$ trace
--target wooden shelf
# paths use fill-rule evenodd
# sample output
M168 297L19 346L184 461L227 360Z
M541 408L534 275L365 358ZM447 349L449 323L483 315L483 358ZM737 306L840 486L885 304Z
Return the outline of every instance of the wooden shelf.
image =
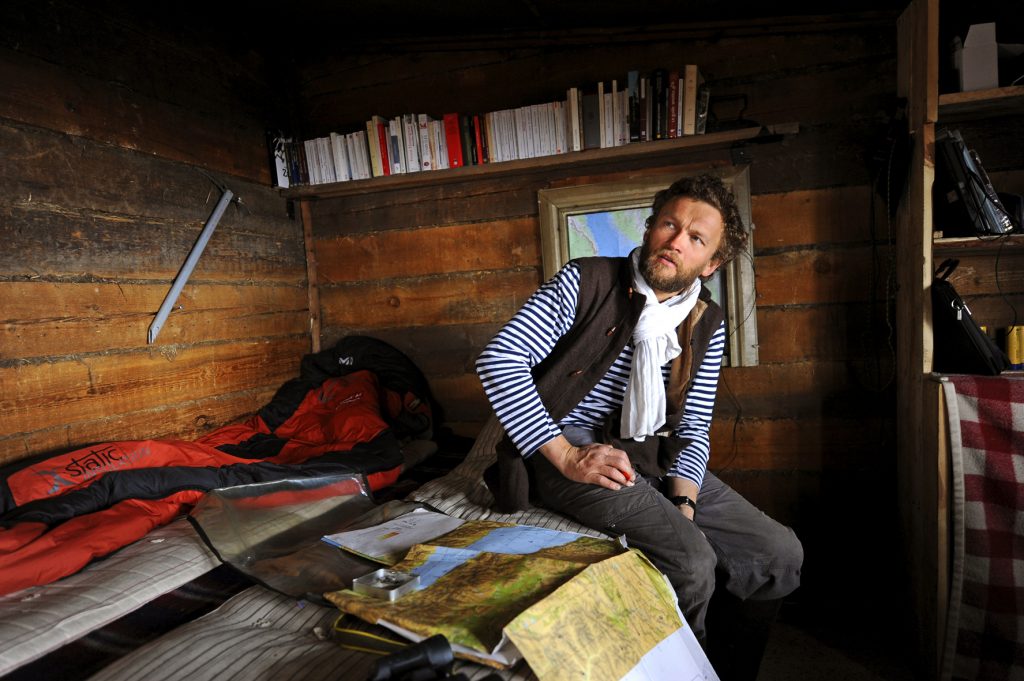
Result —
M992 117L1024 113L1024 86L1011 86L985 90L943 94L939 96L939 120L943 122L977 118Z
M999 253L1019 253L1024 252L1024 234L1010 234L998 236L940 237L933 238L933 254L946 256L953 255L993 255Z
M543 171L564 167L579 169L614 161L677 155L686 152L694 152L726 147L752 140L758 136L780 134L779 130L771 131L759 125L740 129L672 139L638 143L613 148L595 149L551 156L451 169L420 172L344 182L301 186L280 190L283 197L291 199L324 199L472 180ZM794 125L781 131L792 133Z

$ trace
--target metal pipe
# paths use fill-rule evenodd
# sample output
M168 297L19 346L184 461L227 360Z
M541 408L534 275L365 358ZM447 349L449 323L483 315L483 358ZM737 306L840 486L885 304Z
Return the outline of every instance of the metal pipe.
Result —
M148 338L148 344L153 344L182 289L187 282L205 247L223 214L234 195L230 189L224 189L220 199L213 212L207 221L197 241L192 248L186 260L164 300L154 320L149 327Z

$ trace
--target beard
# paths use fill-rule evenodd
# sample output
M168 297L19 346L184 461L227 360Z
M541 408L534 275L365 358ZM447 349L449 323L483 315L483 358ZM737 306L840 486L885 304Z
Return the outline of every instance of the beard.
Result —
M703 270L705 266L696 266L687 269L684 263L675 252L670 249L663 249L654 254L650 252L648 244L644 243L640 251L639 262L640 272L651 288L657 292L676 294L688 289L698 277ZM675 267L667 265L659 260L662 256L672 261Z

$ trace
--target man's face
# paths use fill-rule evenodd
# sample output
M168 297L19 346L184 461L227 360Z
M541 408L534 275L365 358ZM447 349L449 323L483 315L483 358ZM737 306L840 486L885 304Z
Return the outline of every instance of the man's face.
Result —
M684 197L667 202L645 232L640 258L640 271L657 296L658 300L662 301L688 288L698 276L709 277L721 263L714 258L723 235L724 227L721 213L708 203Z

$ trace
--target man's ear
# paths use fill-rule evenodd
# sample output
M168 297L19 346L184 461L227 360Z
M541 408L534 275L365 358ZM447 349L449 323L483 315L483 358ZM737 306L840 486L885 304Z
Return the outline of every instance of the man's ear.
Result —
M705 279L713 275L714 273L719 267L723 262L721 259L713 258L701 273L701 277Z

